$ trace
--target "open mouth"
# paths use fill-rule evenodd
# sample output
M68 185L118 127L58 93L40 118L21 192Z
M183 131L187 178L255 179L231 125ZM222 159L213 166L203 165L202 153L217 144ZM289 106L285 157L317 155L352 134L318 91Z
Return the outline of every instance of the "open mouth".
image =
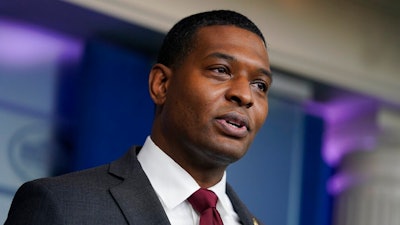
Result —
M220 129L224 134L232 137L241 138L246 136L249 132L249 125L247 117L237 113L229 113L217 119Z
M226 119L226 123L227 123L238 128L241 128L245 126L243 123L233 121L227 120Z

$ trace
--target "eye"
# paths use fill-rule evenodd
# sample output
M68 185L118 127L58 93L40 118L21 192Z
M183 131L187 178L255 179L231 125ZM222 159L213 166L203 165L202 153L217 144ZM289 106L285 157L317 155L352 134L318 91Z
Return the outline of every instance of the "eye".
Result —
M212 71L218 73L222 73L231 75L230 74L230 72L226 67L220 66L216 67L211 68Z
M269 86L265 81L259 80L255 80L257 81L252 82L253 87L254 86L261 91L265 93L268 91L269 87Z
M225 81L231 79L232 75L230 70L227 66L221 65L215 65L210 67L209 66L208 71L210 71L210 73L208 73L211 78L221 81Z

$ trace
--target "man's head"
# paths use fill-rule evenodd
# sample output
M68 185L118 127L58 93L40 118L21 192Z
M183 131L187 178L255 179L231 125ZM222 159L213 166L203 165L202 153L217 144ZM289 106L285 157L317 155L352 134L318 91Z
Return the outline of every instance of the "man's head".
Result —
M162 45L158 55L157 62L165 65L169 67L173 67L180 64L182 60L195 46L194 38L196 33L200 28L215 25L232 25L249 31L257 35L265 42L263 35L256 25L253 22L243 15L233 11L227 10L216 10L214 11L208 11L192 15L181 20L173 26L167 34Z
M164 47L162 51L169 49L174 52L167 57L167 61L160 59L158 63L154 65L150 73L149 82L150 95L157 107L151 136L154 142L167 154L194 177L217 175L221 178L221 174L229 164L241 158L246 152L258 131L265 121L268 111L268 105L267 92L272 82L269 61L264 39L258 32L252 32L257 28L249 20L237 13L226 11L213 11L213 12L198 14L181 21L172 29L185 30L179 24L184 23L190 34L187 43L182 45L184 49L175 49L171 46ZM170 32L164 44L182 42L186 38ZM198 22L197 17L204 18L215 18L211 21L223 21L216 24L212 23ZM244 26L236 24L252 24ZM191 28L192 22L196 28Z

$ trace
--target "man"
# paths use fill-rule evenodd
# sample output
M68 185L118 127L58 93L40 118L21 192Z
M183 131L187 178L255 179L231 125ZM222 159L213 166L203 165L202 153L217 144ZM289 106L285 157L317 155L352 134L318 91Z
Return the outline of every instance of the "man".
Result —
M268 56L265 41L260 31L252 22L242 15L231 11L220 10L196 14L183 19L169 31L160 50L157 63L152 67L149 77L149 92L156 106L155 116L151 134L142 148L134 147L126 155L110 164L53 178L40 179L23 185L15 195L6 224L108 224L162 225L219 224L260 224L246 208L226 182L226 168L245 154L259 129L265 121L268 110L267 93L272 81ZM200 210L198 204L200 198L213 199L214 205ZM201 193L201 197L197 198L195 193Z

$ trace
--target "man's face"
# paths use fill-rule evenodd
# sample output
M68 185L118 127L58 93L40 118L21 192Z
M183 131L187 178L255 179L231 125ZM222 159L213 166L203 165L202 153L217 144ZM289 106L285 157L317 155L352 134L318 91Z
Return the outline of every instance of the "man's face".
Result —
M267 91L271 84L269 59L263 42L257 35L249 31L232 26L218 26L200 28L194 37L195 47L177 68L172 69L172 74L167 87L166 97L161 114L162 128L169 146L173 150L168 154L178 161L192 160L192 163L201 163L205 166L227 165L241 158L246 152L259 129L265 121L268 111Z

